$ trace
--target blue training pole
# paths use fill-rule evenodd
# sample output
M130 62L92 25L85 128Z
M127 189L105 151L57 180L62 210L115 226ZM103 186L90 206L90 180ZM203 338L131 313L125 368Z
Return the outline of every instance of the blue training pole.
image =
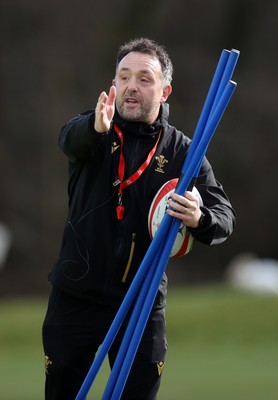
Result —
M152 241L149 247L149 250L153 250L147 252L141 264L119 309L100 348L76 397L75 400L83 400L85 399L108 352L128 311L129 310L134 299L148 270L153 258L153 254L159 254L159 247L163 241L163 230L158 229L155 236L157 239ZM170 224L170 220L163 219L159 228L162 227L166 232Z
M148 319L164 272L173 246L180 223L179 219L174 219L172 222L171 229L163 246L152 282L148 288L147 295L142 308L142 310L140 305L140 314L138 314L138 321L127 352L125 347L126 356L123 362L121 362L121 370L118 376L112 396L107 397L103 397L103 400L118 400L122 393L142 336ZM200 158L204 157L204 148L207 148L207 143L211 138L231 97L236 85L232 83L229 83L213 116L210 123L205 131L205 135L200 142L195 154L192 156L190 169L185 175L179 187L183 194L190 182L199 162ZM119 353L123 350L120 348ZM165 215L166 219L168 214Z
M224 69L215 98L208 118L212 115L224 91L227 84L231 79L236 65L240 54L239 50L233 49L229 53L225 68Z
M133 310L123 339L113 367L108 381L103 395L102 400L107 400L111 398L113 391L115 386L123 363L125 359L126 354L128 350L137 325L138 320L138 316L144 304L155 270L157 264L159 260L159 256L161 251L157 251L148 271L139 293Z
M222 52L214 74L208 93L206 98L198 121L189 150L182 168L182 173L186 170L188 162L190 162L191 156L194 152L197 146L202 135L210 114L221 80L225 70L230 53L231 52L225 49Z
M241 53L237 50L233 48L225 58L226 64L223 63L223 71L222 75L218 74L215 84L217 84L218 88L216 93L214 99L212 98L208 106L205 110L205 114L206 122L210 118L214 111L224 91L227 84L231 79L233 73L240 54ZM199 173L203 160L201 160L193 177L197 177Z
M84 400L95 378L104 359L107 354L124 319L140 287L148 269L154 264L155 265L157 261L152 261L153 253L160 254L158 250L160 245L163 241L165 234L169 229L171 222L168 218L162 220L162 222L156 234L154 239L151 243L149 250L143 260L141 265L119 310L113 322L101 347L84 381L76 398L76 400ZM225 57L229 55L230 52L224 51ZM221 68L224 69L224 61L222 60ZM150 279L149 274L147 279ZM168 255L166 263L169 257Z
M239 51L234 49L230 51L223 50L220 57L210 88L201 113L197 126L195 130L192 142L189 149L188 154L186 158L182 169L182 173L186 170L189 163L190 163L191 155L195 150L203 133L205 127L210 117L213 113L224 91L227 84L231 78L237 62L239 55ZM199 164L193 177L197 177L203 161L203 158Z

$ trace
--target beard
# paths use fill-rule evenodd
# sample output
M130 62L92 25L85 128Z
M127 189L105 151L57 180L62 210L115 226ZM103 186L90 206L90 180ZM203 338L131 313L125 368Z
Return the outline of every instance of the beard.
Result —
M158 102L143 102L142 100L138 100L137 107L134 109L128 107L124 98L122 101L116 100L116 105L119 115L124 119L128 121L151 123L154 122L154 118L151 116L155 115L155 119L159 113L160 103Z

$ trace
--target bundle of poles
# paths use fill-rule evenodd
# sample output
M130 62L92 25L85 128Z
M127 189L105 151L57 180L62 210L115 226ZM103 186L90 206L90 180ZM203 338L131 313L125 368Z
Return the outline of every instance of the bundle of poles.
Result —
M120 400L123 391L154 302L180 225L180 220L172 217L166 213L147 251L124 299L97 354L77 395L75 400L81 400L85 399L112 344L132 304L134 305L120 348L103 394L102 400ZM230 50L224 49L221 54L199 119L187 154L175 192L181 195L193 185L198 175L209 144L227 106L237 85L231 78L239 56L239 51L234 49Z

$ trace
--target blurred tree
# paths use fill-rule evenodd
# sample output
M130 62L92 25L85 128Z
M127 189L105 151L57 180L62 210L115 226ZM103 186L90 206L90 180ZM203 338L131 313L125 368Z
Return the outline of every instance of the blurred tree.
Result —
M209 159L213 164L218 178L224 185L238 214L238 227L231 239L222 246L211 248L198 247L185 259L171 262L168 270L171 280L180 282L211 281L222 279L228 262L236 253L247 250L255 252L260 256L277 258L276 233L277 208L275 208L277 151L278 146L276 117L277 99L277 23L278 3L273 0L263 4L257 0L213 0L209 2L190 0L154 1L123 0L106 2L51 0L40 2L33 0L2 0L0 6L0 41L1 47L0 80L1 122L0 151L1 173L0 220L9 226L13 234L13 245L5 269L1 271L0 290L1 294L43 293L48 289L47 273L55 259L59 246L66 213L67 197L67 163L56 145L60 128L69 118L81 111L93 107L100 92L108 89L114 74L116 52L119 45L134 36L148 36L165 45L174 63L174 92L170 98L171 122L192 136L222 48L237 48L242 52L234 78L239 84L208 152Z

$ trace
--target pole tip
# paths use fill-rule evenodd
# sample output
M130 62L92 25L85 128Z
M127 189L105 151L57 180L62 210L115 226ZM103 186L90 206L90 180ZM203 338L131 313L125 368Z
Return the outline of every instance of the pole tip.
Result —
M239 56L240 52L240 51L236 49L231 49L231 52L237 53Z

